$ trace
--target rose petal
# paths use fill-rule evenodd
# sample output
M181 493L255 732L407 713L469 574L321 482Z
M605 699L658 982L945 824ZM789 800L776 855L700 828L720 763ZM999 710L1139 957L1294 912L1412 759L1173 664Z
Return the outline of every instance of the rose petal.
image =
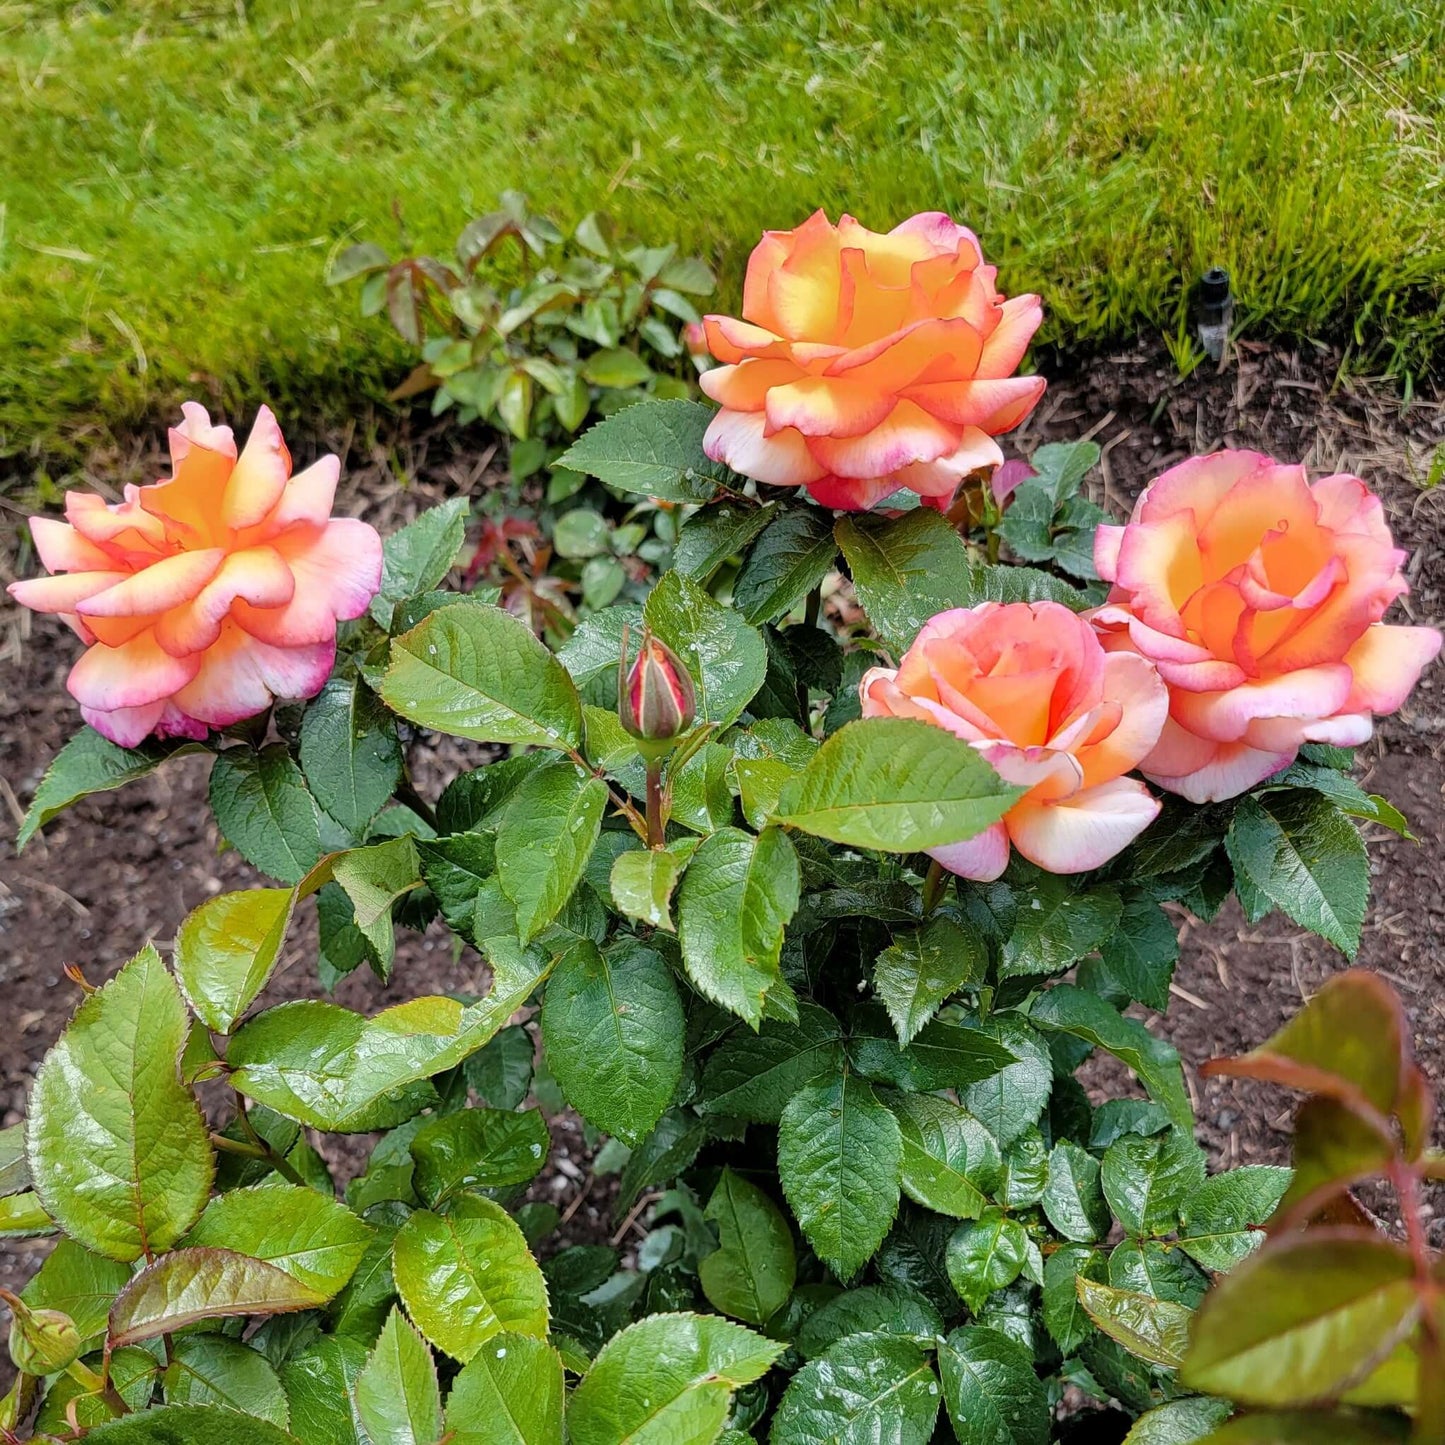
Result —
M186 714L219 728L259 714L275 699L307 699L320 691L333 667L335 652L334 641L299 647L274 647L257 640L231 623L223 629L220 640L199 657L201 664L191 682L174 692L173 703Z
M770 436L766 434L766 419L762 413L745 413L722 410L714 417L704 435L704 452L713 460L721 462L742 474L771 485L798 486L821 480L828 473L812 456L803 437L795 431L780 431Z
M1036 803L1027 798L1015 804L1004 819L1011 843L1028 859L1053 874L1073 874L1097 868L1118 854L1156 819L1161 806L1136 779L1118 778L1080 791L1059 802Z
M1012 373L1020 363L1034 334L1042 323L1042 308L1040 298L1035 295L1021 295L1005 301L1000 309L998 323L985 341L978 365L978 375L982 377L1004 377Z
M1351 690L1351 671L1346 665L1339 664L1301 670L1275 678L1244 683L1225 692L1202 693L1176 690L1171 699L1171 716L1190 732L1222 742L1243 739L1250 723L1256 718L1283 717L1311 720L1330 717L1342 709Z
M125 579L129 574L121 572L107 572L95 571L42 577L14 582L7 587L8 594L20 605L41 613L73 613L79 603Z
M248 439L226 483L221 506L221 515L226 524L236 529L254 526L267 517L283 497L291 469L291 459L275 417L269 407L263 405L259 410Z
M67 681L68 690L82 706L106 711L141 707L168 698L193 679L200 667L199 658L175 658L162 649L151 632L146 632L116 648L98 642L92 646L74 663Z
M272 541L294 578L295 589L291 602L281 607L260 607L239 598L232 604L231 617L254 638L281 647L302 647L334 643L336 622L362 616L381 583L382 549L378 534L367 524L355 519L335 519L320 533L291 532Z
M226 557L224 549L214 548L174 554L128 576L111 587L79 604L75 610L89 619L104 618L151 617L193 599L218 571Z
M1009 835L1003 823L998 822L966 841L925 850L929 856L955 875L981 882L995 881L1006 869L1010 852Z
M57 519L37 516L28 519L32 536L41 564L51 573L107 571L115 570L117 559L78 533L71 525Z
M1344 708L1350 711L1366 710L1378 714L1392 713L1401 706L1423 671L1441 650L1442 636L1434 628L1375 624L1344 654L1344 663L1352 673L1352 684Z
M961 442L959 431L935 420L914 403L900 402L884 422L865 435L845 438L815 437L807 439L807 448L820 468L840 477L873 478L888 476L915 462L931 462L956 452Z
M273 547L263 546L229 554L215 576L190 604L172 609L159 619L156 626L157 641L168 651L180 657L210 647L219 639L222 624L236 601L242 600L258 608L279 608L290 602L295 594L295 579L289 565Z

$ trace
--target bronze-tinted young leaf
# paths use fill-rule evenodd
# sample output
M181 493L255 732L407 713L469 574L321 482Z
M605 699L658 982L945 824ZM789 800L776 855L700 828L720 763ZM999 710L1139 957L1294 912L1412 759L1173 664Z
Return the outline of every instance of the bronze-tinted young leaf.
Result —
M1142 1293L1118 1289L1080 1274L1076 1278L1076 1288L1080 1302L1096 1326L1133 1354L1153 1364L1176 1370L1183 1360L1188 1346L1191 1311L1183 1306Z
M1368 1373L1416 1321L1420 1303L1409 1252L1382 1236L1349 1229L1322 1229L1275 1241L1220 1280L1196 1315L1190 1352L1180 1379L1190 1387L1256 1406L1284 1406L1310 1403L1332 1397Z
M1400 999L1383 979L1364 970L1354 969L1332 976L1306 1006L1266 1043L1238 1058L1211 1061L1201 1070L1207 1075L1223 1074L1260 1079L1332 1097L1349 1106L1362 1103L1384 1115L1394 1110L1408 1061L1409 1033Z
M223 1248L183 1248L170 1252L142 1270L118 1296L109 1315L109 1344L111 1348L155 1338L207 1319L274 1314L312 1308L325 1302L325 1294L275 1266Z

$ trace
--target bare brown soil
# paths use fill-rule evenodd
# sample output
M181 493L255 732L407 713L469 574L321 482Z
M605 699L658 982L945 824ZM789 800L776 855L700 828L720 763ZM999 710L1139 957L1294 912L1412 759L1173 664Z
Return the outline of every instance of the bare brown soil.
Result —
M72 808L17 858L10 840L47 763L78 723L63 683L77 644L61 627L13 609L0 612L0 1097L0 1125L22 1118L34 1070L78 999L62 968L77 963L95 982L110 974L148 939L167 941L187 912L212 893L254 883L252 869L222 848L205 802L206 759L177 759L148 780ZM1445 486L1427 493L1416 484L1445 435L1445 403L1417 400L1409 408L1367 384L1335 385L1336 357L1323 351L1299 355L1247 349L1226 367L1179 379L1160 348L1144 346L1099 361L1079 380L1055 384L1017 442L1024 453L1042 441L1093 435L1105 449L1096 497L1120 511L1150 477L1189 453L1245 445L1309 463L1313 473L1348 469L1366 478L1385 498L1397 539L1413 552L1406 610L1416 623L1445 623ZM1198 1105L1202 1135L1224 1164L1282 1160L1291 1103L1276 1092L1235 1082L1198 1080L1198 1064L1263 1040L1346 960L1279 917L1251 929L1232 906L1208 927L1183 918L1183 950L1170 1014L1150 1025L1178 1046ZM1369 785L1404 809L1420 842L1372 838L1374 897L1358 962L1391 978L1406 999L1420 1056L1437 1082L1445 1075L1445 670L1437 666L1400 716L1387 720L1361 755ZM325 444L347 453L347 509L387 529L437 499L486 486L491 452L484 439L402 429L387 446L339 437L296 448L300 465ZM479 991L485 979L481 960L438 930L403 938L393 979L385 987L364 970L342 983L338 1001L367 1012L426 991ZM554 1161L533 1192L573 1211L564 1238L607 1239L613 1234L608 1181L591 1179L588 1151L575 1118L554 1119ZM268 1000L315 995L314 921L308 915L294 933ZM90 481L104 491L147 476L156 454L139 450L97 460ZM414 764L427 794L468 761L470 745L446 743ZM0 1245L0 1284L17 1287L37 1266L44 1245ZM359 1168L364 1140L331 1155L340 1178ZM14 539L0 538L0 574L18 554Z

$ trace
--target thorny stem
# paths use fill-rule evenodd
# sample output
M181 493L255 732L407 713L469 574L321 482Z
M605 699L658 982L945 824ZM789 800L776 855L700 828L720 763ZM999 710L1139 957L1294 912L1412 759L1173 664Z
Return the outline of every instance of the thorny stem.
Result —
M948 876L942 864L936 859L931 861L924 882L922 894L922 905L924 917L930 916L936 909L941 901L947 885Z
M645 821L634 805L623 795L619 793L608 783L609 796L614 808L626 818L636 834L645 840L647 833ZM579 767L606 782L605 774L590 765L576 749L567 749L567 756Z
M244 1096L236 1092L236 1118L254 1147L260 1151L260 1156L289 1182L305 1187L305 1181L292 1165L271 1146L258 1132L249 1117Z
M807 594L804 616L802 625L807 628L817 628L821 610L821 583ZM805 731L809 730L809 692L807 683L800 677L796 684L797 703L799 715Z
M649 849L660 849L664 843L664 833L662 787L663 758L648 758L646 766L646 841Z
M1406 1230L1408 1246L1416 1268L1416 1284L1422 1303L1419 1350L1418 1393L1412 1439L1419 1445L1430 1445L1445 1439L1445 1339L1442 1335L1441 1314L1438 1303L1440 1289L1433 1276L1431 1253L1422 1223L1419 1168L1398 1158L1391 1164L1390 1177L1396 1191Z
M440 831L438 819L433 807L420 796L409 778L404 778L395 789L395 798L410 809L431 828Z

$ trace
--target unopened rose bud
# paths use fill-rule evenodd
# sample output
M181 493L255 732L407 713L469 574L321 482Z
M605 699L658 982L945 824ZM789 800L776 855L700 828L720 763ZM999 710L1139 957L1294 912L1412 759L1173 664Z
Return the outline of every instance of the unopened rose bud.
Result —
M31 1308L9 1291L0 1291L0 1295L10 1307L13 1315L9 1341L10 1354L15 1367L23 1373L36 1376L53 1374L70 1366L80 1354L83 1343L76 1325L69 1315L56 1310Z
M670 742L687 730L694 720L696 709L694 685L684 665L673 651L648 631L644 631L641 648L629 669L626 664L626 637L623 643L623 662L619 672L619 716L624 727L633 737L645 742Z

